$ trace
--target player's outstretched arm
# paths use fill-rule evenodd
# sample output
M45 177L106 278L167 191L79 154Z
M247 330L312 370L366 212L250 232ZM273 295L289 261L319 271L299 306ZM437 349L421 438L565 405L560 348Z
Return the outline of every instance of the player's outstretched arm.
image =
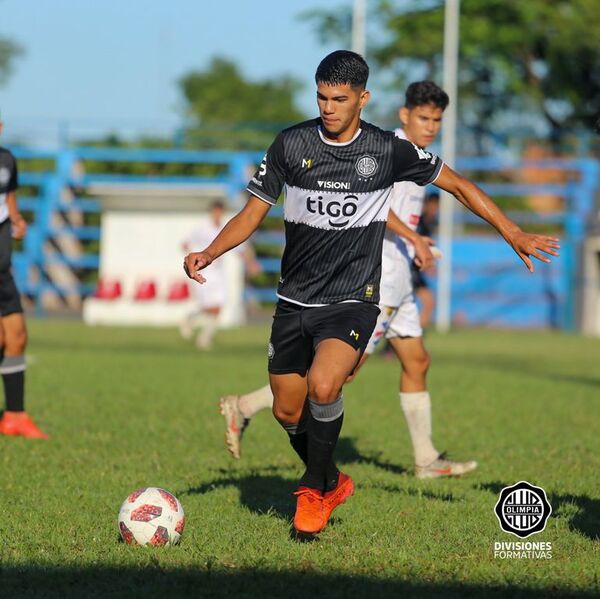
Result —
M545 235L532 234L522 231L519 226L508 218L487 194L476 185L451 169L445 164L434 184L438 187L453 194L456 198L470 210L493 226L514 250L523 261L530 272L535 270L530 255L543 262L551 262L545 254L558 256L559 242L558 238Z
M388 215L388 219L386 224L387 228L397 235L406 238L415 248L415 261L420 270L427 270L434 264L434 256L430 248L434 241L429 238L420 235L414 231L407 225L390 209Z
M268 212L270 205L255 196L251 196L242 210L235 215L223 228L208 247L202 251L190 253L185 257L183 267L188 277L200 283L204 283L206 279L199 273L221 255L247 240L258 227Z

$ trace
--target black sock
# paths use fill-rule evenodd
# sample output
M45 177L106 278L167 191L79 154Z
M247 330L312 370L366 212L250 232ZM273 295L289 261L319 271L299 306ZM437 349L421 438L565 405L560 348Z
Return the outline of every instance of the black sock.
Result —
M306 430L299 433L293 434L289 432L288 433L291 445L306 466L308 458L307 455L307 434Z
M307 424L307 432L308 436L307 449L308 462L306 470L300 481L300 485L324 491L332 482L331 478L335 478L335 484L337 484L337 477L333 469L337 470L333 462L333 454L341 429L343 421L343 405L341 398L335 401L340 402L340 406L335 410L339 412L339 417L332 420L318 420L310 413ZM323 408L318 407L317 411Z
M324 492L330 491L336 488L338 483L339 475L339 471L334 462L332 458L327 467L325 483Z
M6 410L12 412L20 412L24 411L24 371L19 371L8 374L2 374L2 376L6 401Z

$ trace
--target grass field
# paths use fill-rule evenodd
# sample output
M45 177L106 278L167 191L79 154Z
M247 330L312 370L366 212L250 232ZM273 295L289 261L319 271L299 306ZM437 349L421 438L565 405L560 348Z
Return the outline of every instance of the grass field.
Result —
M31 321L28 397L30 412L53 437L47 442L0 438L0 597L176 596L301 597L318 595L336 597L510 597L597 596L600 592L600 343L596 340L549 333L470 331L426 338L434 360L430 375L436 444L458 459L477 458L481 468L469 477L453 480L418 481L412 476L408 436L397 398L397 366L377 356L346 391L346 418L337 454L338 463L356 479L357 494L336 511L333 521L314 543L299 543L290 532L294 502L291 494L301 470L284 434L268 412L257 416L248 430L241 462L232 461L224 449L222 420L216 402L221 394L250 390L266 383L266 326L223 332L213 354L199 354L173 330L89 329L77 322ZM493 511L500 489L523 479L544 487L554 510L545 531L526 540L553 542L553 559L493 559L493 542L519 540L501 531ZM141 486L161 486L178 495L188 518L181 546L161 549L132 547L119 543L115 517L126 494Z

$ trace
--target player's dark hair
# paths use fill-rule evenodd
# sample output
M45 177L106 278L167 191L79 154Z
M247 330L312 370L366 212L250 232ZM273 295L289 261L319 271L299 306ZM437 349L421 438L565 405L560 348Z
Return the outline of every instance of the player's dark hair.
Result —
M406 90L405 107L411 109L420 106L432 104L438 108L445 110L449 103L449 97L445 91L432 81L418 81L410 84Z
M322 60L317 68L315 76L315 80L317 84L322 83L329 85L341 85L348 84L353 87L365 89L369 74L369 68L364 58L355 52L344 50L339 50L331 53Z
M225 205L223 201L219 200L215 200L210 204L210 208L213 209L225 209Z

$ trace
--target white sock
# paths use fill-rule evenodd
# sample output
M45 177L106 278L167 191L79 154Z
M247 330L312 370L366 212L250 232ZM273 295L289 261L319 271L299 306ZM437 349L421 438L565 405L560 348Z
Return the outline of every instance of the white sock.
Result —
M273 396L269 384L257 390L240 396L238 404L240 411L245 418L251 418L258 412L263 409L272 408L273 402Z
M211 314L206 314L204 317L204 323L202 329L197 338L197 347L201 349L210 349L214 337L218 327L218 317Z
M433 462L438 457L439 453L433 445L431 437L432 433L431 414L431 401L428 391L421 391L423 392L399 393L400 401L407 423L412 442L416 466L425 466Z

